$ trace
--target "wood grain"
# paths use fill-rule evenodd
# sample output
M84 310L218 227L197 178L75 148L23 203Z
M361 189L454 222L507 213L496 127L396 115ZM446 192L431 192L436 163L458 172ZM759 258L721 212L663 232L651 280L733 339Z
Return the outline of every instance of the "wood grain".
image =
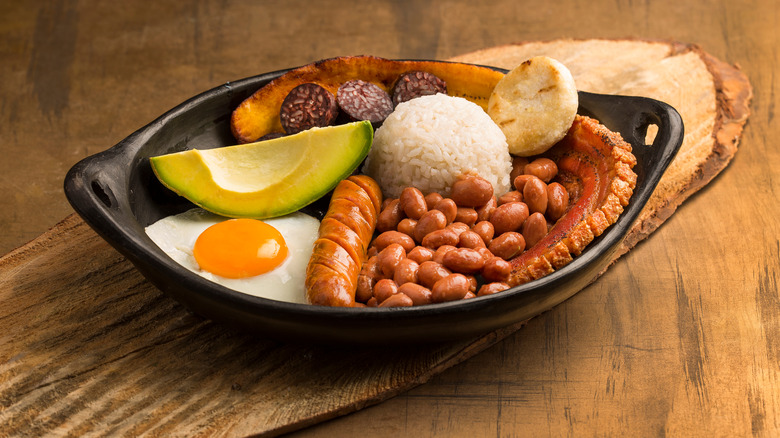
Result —
M651 235L622 257L592 285L471 358L434 375L426 382L370 407L381 396L356 404L358 411L289 434L296 437L627 436L780 437L780 221L780 193L777 109L780 105L780 49L777 32L780 4L770 0L684 2L617 0L539 2L498 0L486 3L461 0L353 0L228 2L221 0L130 2L42 0L0 4L0 255L34 239L73 212L62 194L62 179L68 168L81 158L106 149L184 99L225 82L334 56L368 54L393 58L442 59L524 41L636 37L691 42L749 78L755 93L737 155L713 180L691 196ZM188 418L194 378L221 370L212 364L182 365L189 358L203 358L199 351L185 356L155 354L157 347L190 352L197 347L171 342L151 346L139 343L165 331L148 324L138 333L127 329L145 302L154 302L175 321L160 326L196 328L185 339L218 339L226 345L202 348L206 353L242 343L241 334L218 335L210 325L192 317L154 289L125 280L128 290L113 293L115 303L103 307L107 319L94 328L76 322L61 333L49 327L45 318L69 320L57 313L80 309L84 318L97 318L86 303L94 297L106 299L112 272L137 273L92 234L95 256L84 268L84 282L52 280L60 291L38 291L49 280L38 280L40 269L68 270L40 262L3 259L0 276L11 275L21 283L3 284L0 301L0 435L51 436L87 435L169 436L156 430L202 430L205 436L238 436L268 418L241 411L250 401L241 401L220 415L214 426ZM152 370L144 383L158 392L152 397L123 375L138 377L126 363ZM290 384L294 392L307 381L321 385L308 391L326 394L331 383L316 377ZM104 360L89 351L107 351L103 341L129 354ZM314 397L320 408L334 409L356 398L346 400ZM16 328L44 326L49 341ZM33 248L43 253L59 241L44 238ZM224 390L213 397L242 397L242 391ZM297 410L293 405L276 408L280 415ZM64 230L92 233L71 223ZM397 363L417 372L400 354ZM206 388L228 387L206 379ZM271 403L261 395L251 401L262 405ZM6 308L5 298L11 296L16 310ZM173 376L166 385L147 382ZM38 307L23 297L45 300ZM89 345L68 344L71 336ZM231 417L244 426L225 426ZM73 294L73 304L56 298ZM16 311L31 319L8 317ZM262 348L266 340L251 340Z
M521 323L481 338L451 344L401 349L339 349L310 345L289 345L237 332L192 315L146 282L134 268L96 235L77 216L70 216L44 235L0 259L0 300L4 303L0 320L13 329L0 336L0 434L136 435L141 434L187 436L205 434L237 436L262 433L272 435L291 431L377 403L429 380L433 376L496 343L518 329ZM691 336L691 349L698 345L694 327L683 327ZM522 46L498 48L502 56L519 51ZM741 90L749 86L732 67L719 66L742 80ZM488 64L499 64L499 59L470 54ZM723 113L742 113L746 108L729 108L721 103ZM746 105L747 100L722 99L726 103ZM698 362L694 359L691 370L695 385ZM699 162L687 169L698 175ZM677 56L671 49L666 56Z
M334 349L329 347L284 344L235 331L197 317L157 291L129 263L102 240L76 215L71 216L37 239L0 259L1 322L14 330L3 333L0 355L0 436L19 434L44 435L49 433L127 435L150 432L156 435L190 436L218 430L232 437L264 432L275 434L308 425L376 402L425 381L438 372L485 348L518 328L514 326L478 340L437 346L400 349Z

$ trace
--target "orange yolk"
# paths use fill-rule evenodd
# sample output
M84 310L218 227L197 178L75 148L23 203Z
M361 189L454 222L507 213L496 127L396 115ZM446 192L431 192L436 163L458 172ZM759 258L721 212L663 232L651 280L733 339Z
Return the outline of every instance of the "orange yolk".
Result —
M256 276L272 270L282 263L287 256L288 250L284 238L278 230L262 221L251 219L230 219L208 227L197 239L193 249L193 254L201 269L226 278L242 278Z

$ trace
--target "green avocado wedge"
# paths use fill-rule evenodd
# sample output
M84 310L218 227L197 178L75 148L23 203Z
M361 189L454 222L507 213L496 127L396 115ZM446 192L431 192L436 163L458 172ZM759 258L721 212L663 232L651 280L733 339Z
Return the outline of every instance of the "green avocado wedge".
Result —
M284 137L252 143L204 150L189 150L150 158L152 169L163 185L204 209L228 217L247 217L261 219L281 216L298 210L322 197L356 169L367 155L373 141L373 129L368 121L318 128L314 128Z

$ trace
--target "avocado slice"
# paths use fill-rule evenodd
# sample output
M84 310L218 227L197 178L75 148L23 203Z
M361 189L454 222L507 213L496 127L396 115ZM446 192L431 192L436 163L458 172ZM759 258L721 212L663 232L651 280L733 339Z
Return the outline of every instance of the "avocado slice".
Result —
M320 198L334 188L338 182L352 173L367 155L373 139L373 130L370 122L362 121L341 125L310 129L293 135L252 143L205 150L189 150L150 158L152 169L163 185L204 209L228 217L248 217L260 219L280 216L296 211Z

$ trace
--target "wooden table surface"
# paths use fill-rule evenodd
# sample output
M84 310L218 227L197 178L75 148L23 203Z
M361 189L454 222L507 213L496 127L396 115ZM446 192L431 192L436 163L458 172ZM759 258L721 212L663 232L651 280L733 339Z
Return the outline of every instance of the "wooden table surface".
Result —
M598 281L486 351L432 378L426 383L375 406L296 432L294 436L552 436L569 435L778 436L780 432L780 297L778 290L780 239L777 167L780 151L775 145L780 133L774 110L780 104L779 45L780 6L774 1L732 2L643 1L541 2L502 0L483 6L468 1L322 1L256 2L196 1L120 2L41 0L34 2L0 2L0 255L30 241L73 212L62 193L64 173L80 159L106 149L188 97L226 82L337 55L368 54L392 58L446 58L488 47L521 41L563 38L659 38L694 43L721 60L741 66L754 88L753 110L734 160L714 181L685 203L658 231L615 264ZM14 400L0 399L0 412Z

